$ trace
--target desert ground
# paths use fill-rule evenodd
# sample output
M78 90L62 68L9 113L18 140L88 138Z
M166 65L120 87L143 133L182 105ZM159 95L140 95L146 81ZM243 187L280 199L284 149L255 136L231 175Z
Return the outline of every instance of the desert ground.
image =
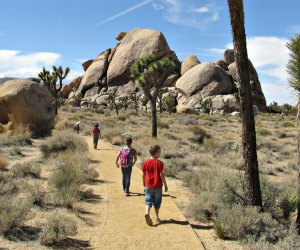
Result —
M288 229L294 215L290 214L289 219L282 223L281 198L296 192L297 164L297 153L296 130L293 116L262 114L256 117L258 144L258 154L265 208L276 220L262 218L260 222L265 228L260 235L256 236L255 227L251 233L243 232L243 228L249 223L255 224L256 211L240 211L238 197L231 194L232 188L242 196L238 181L243 174L241 148L241 122L239 117L214 115L188 115L163 113L159 115L159 136L157 140L151 138L149 114L144 112L137 114L131 110L123 110L118 116L111 110L97 110L89 108L76 108L62 107L56 120L55 127L51 136L45 138L31 139L28 131L23 128L11 135L1 134L1 177L2 209L7 212L1 214L1 237L0 246L4 249L147 249L157 247L164 249L293 249ZM161 218L163 223L149 228L144 221L144 199L140 167L143 161L149 157L147 148L155 143L162 146L162 160L165 164L170 191L164 195ZM131 196L125 198L121 190L121 172L115 166L115 158L119 148L123 143L124 133L134 136L134 147L137 151L139 161L133 171ZM102 134L99 150L93 150L91 133L93 120L100 123ZM221 203L224 214L216 219L208 218ZM81 121L80 136L74 130L74 123ZM226 207L229 199L238 199L233 202L234 210ZM216 221L222 219L223 230L218 229ZM241 233L230 230L232 226L237 228Z

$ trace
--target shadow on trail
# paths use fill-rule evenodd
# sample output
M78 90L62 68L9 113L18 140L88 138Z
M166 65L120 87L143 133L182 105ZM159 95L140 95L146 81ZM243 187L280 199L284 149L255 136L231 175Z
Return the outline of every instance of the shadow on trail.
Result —
M130 192L130 196L127 197L134 197L145 196L145 194L143 193L138 193Z
M169 220L163 220L157 225L170 224L185 225L189 225L189 222L187 221L180 221L171 219Z
M55 249L60 249L77 250L91 250L92 248L89 241L73 239L69 238L62 240L51 245L52 248Z
M85 189L87 190L83 190L80 195L81 195L81 200L86 202L89 203L98 203L104 198L101 198L101 196L97 194L95 194L93 189Z
M191 226L193 229L204 230L210 230L214 228L212 225L199 225L191 224Z

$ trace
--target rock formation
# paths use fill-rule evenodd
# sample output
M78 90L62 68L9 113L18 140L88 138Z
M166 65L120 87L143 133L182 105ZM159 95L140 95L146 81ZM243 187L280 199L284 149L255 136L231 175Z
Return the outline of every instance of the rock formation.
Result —
M0 124L3 125L11 124L14 126L23 125L27 126L35 133L47 133L51 130L55 116L53 104L53 98L47 89L40 85L30 80L10 80L0 85Z
M73 80L70 84L72 90L69 94L68 99L69 106L81 103L99 104L102 108L106 106L105 101L108 92L114 92L119 96L128 96L132 93L135 92L139 98L143 98L143 93L138 87L134 85L131 75L131 71L132 67L136 61L153 53L158 59L167 56L175 63L176 67L172 72L168 72L160 77L163 83L164 92L172 91L172 95L176 97L177 112L199 112L203 111L203 106L210 102L211 108L215 112L221 111L223 113L239 111L239 102L238 87L236 76L236 67L233 49L224 51L224 58L218 60L213 63L201 63L195 55L190 55L180 63L176 55L170 48L163 34L159 31L143 29L135 29L131 31L119 33L116 38L118 42L116 46L101 53L93 60L89 60L83 64L85 72L83 76ZM258 110L262 112L266 111L266 102L257 73L250 60L249 63L250 76L253 100L253 104L257 106Z

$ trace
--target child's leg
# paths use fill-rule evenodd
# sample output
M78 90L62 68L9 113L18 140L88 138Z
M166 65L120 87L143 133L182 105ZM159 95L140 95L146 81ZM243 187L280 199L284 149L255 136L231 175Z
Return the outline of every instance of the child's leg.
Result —
M162 188L156 188L154 194L155 192L154 205L156 216L157 220L159 217L159 211L161 206L162 200Z
M160 209L159 208L155 208L156 219L157 218L159 218L159 211Z
M145 214L150 214L151 206L147 205L146 204L146 209Z
M126 175L125 168L122 168L121 166L122 174L122 180L123 190L125 193L126 185Z
M132 167L128 167L127 169L126 184L126 190L129 194L130 187L130 184L132 171Z

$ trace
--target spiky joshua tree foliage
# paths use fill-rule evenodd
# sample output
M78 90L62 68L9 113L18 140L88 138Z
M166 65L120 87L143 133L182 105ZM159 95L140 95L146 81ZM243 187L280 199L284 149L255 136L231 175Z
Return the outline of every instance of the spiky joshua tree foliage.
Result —
M134 65L132 69L132 76L135 80L135 84L143 89L144 94L149 100L151 105L152 115L152 137L157 137L157 109L156 107L157 99L165 77L164 76L168 71L172 70L175 66L174 62L169 59L171 58L166 57L160 58L162 59L157 59L154 55L150 55L137 61Z
M67 67L65 70L60 66L59 67L53 66L53 68L52 72L48 71L44 67L40 73L39 73L37 78L32 78L32 80L38 83L42 83L49 91L52 95L54 99L55 113L57 116L59 105L59 95L61 90L63 86L63 80L66 78L70 71L70 68Z
M300 166L300 33L292 38L291 38L290 42L287 43L287 46L290 52L290 58L287 67L287 71L290 77L289 79L289 83L290 87L294 89L298 97L298 108L297 117L298 139L298 166ZM299 181L298 188L298 193L297 210L298 210L296 222L297 227L298 231L298 234L300 234L300 174L299 172L298 183Z

